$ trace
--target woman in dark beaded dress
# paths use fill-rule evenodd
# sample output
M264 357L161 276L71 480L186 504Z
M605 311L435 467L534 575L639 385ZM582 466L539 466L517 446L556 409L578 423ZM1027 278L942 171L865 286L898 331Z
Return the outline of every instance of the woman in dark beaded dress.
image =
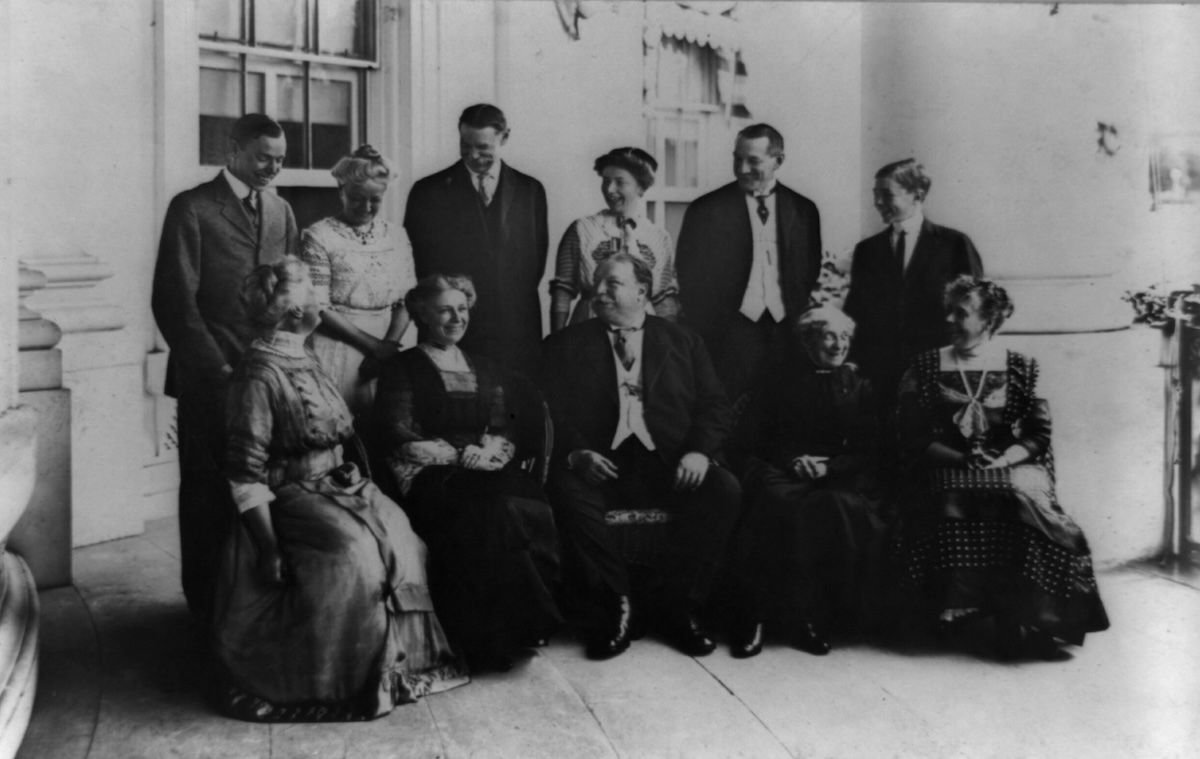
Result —
M991 339L1014 308L1005 290L991 281L963 275L947 286L945 298L952 345L919 355L900 383L898 414L908 474L901 498L905 521L902 557L904 579L921 589L943 629L959 629L975 618L993 617L1001 655L1055 658L1061 644L1082 644L1086 633L1105 630L1109 623L1097 590L1088 545L1080 528L1061 510L1055 492L1049 404L1035 393L1038 369L1035 359L1002 348Z
M250 346L231 376L227 412L229 438L226 472L241 519L228 539L216 588L212 645L218 664L214 694L218 707L232 716L254 721L287 722L371 719L420 696L467 682L466 672L452 651L433 609L425 573L425 549L402 510L342 457L342 444L353 434L352 417L338 390L304 342L319 320L319 305L305 264L297 258L257 268L247 280L243 296L249 313L267 332Z
M794 348L769 371L766 384L754 391L730 447L741 474L747 498L747 510L734 541L731 562L742 589L739 629L732 630L731 651L739 659L760 653L764 620L769 616L782 620L792 647L820 656L831 650L826 633L832 622L845 629L867 622L873 611L885 536L878 476L879 432L877 403L870 384L847 359L855 323L839 309L826 306L802 313L794 329Z
M545 641L562 622L551 591L558 574L557 535L553 516L538 480L523 470L515 459L518 423L543 425L540 403L530 411L537 419L520 419L522 382L484 357L467 355L456 346L467 330L476 292L469 277L434 275L421 280L406 298L409 312L426 326L424 342L383 363L376 400L377 435L387 451L389 464L415 528L430 546L430 575L439 613L453 642L464 650L473 669L508 670L518 649Z

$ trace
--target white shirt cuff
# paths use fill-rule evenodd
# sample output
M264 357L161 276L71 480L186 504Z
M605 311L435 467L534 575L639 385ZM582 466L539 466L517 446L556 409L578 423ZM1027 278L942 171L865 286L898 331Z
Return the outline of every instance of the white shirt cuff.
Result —
M267 485L260 483L240 483L230 481L232 494L239 513L243 514L254 508L271 503L276 498Z

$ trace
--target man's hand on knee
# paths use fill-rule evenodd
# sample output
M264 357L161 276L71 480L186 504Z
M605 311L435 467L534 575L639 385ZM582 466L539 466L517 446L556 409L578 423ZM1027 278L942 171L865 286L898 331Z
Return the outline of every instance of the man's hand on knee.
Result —
M569 453L567 461L570 469L580 474L589 484L596 485L618 478L618 467L610 460L595 451L585 449L581 449Z
M698 452L689 452L681 458L676 470L673 486L673 490L685 492L695 490L703 482L711 462L708 457Z

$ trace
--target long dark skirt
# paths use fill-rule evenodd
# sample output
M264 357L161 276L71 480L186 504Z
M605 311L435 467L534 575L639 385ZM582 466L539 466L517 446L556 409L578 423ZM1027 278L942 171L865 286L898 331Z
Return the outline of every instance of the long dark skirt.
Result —
M432 466L421 471L414 479L405 503L415 528L430 547L430 582L440 617L453 643L468 654L512 650L550 637L562 621L552 593L559 569L557 534L552 512L538 483L515 466L496 472L485 472L446 466Z
M1033 627L1071 644L1082 644L1086 633L1108 629L1109 622L1097 589L1088 545L1080 528L1062 510L1055 497L1052 480L1044 465L1027 464L1012 468L1010 487L945 487L923 494L917 504L917 517L906 531L902 554L904 579L922 591L926 603L941 608L979 608L1005 622Z
M875 620L887 527L878 512L878 500L867 496L851 482L831 478L817 482L801 481L769 465L755 475L755 490L735 541L734 572L751 595L750 600L759 615L776 615L790 619L798 618L849 629Z

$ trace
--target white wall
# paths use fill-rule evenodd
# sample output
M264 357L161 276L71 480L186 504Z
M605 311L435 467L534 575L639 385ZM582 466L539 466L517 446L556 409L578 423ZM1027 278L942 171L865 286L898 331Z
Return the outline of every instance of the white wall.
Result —
M151 328L148 305L157 220L155 216L153 16L151 0L115 3L98 0L11 0L12 86L13 136L18 149L11 152L13 245L18 256L63 259L88 255L97 260L79 265L80 291L57 299L55 308L40 306L65 293L43 291L30 298L32 306L60 324L74 320L80 329L63 338L64 384L72 390L74 539L78 545L141 531L141 460L148 441L142 429L142 377L147 331ZM100 324L113 326L113 312L125 329L87 331ZM64 309L61 304L77 295L82 308ZM91 278L110 272L111 278L97 283Z
M781 181L813 200L820 209L824 249L839 255L861 239L863 194L861 144L863 98L862 31L862 5L851 3L799 3L755 2L741 4L736 13L744 29L744 56L749 73L746 92L753 119L774 125L785 136L786 160L778 175Z
M1146 163L1153 133L1200 126L1200 9L1193 7L1085 6L1001 5L798 3L743 3L738 8L749 78L746 95L755 119L775 123L789 143L781 178L819 204L827 249L838 252L878 227L869 192L873 170L886 162L914 154L926 163L936 183L928 205L931 218L971 233L993 270L1027 294L1017 305L1032 330L1075 313L1089 325L1127 316L1118 292L1165 278L1196 280L1200 227L1195 205L1150 211ZM8 151L13 246L19 256L95 256L113 275L95 286L93 300L118 306L125 325L121 330L68 334L61 344L74 400L76 542L89 542L140 530L140 468L153 437L143 426L142 362L153 331L147 302L164 196L166 167L155 167L156 91L165 81L155 67L154 0L6 0L12 32L10 94L14 150ZM389 2L410 30L411 101L403 111L411 174L396 189L457 159L457 114L471 102L492 101L504 108L514 129L505 158L543 181L550 195L551 252L569 221L602 206L591 161L609 148L644 141L641 110L642 3L588 1L579 42L567 39L550 2ZM1130 558L1153 547L1161 505L1158 460L1145 452L1161 445L1161 385L1152 332L1060 338L1036 334L1011 338L1043 360L1045 386L1055 406L1064 502L1092 534L1098 560ZM1096 154L1096 121L1118 125L1122 147L1113 158ZM1062 305L1079 290L1078 308Z
M18 302L17 289L10 283L16 283L18 273L17 256L12 245L13 215L12 204L13 190L10 180L10 157L17 151L12 129L11 108L5 108L0 113L0 175L0 279L7 284L0 290L0 414L17 404L18 396L18 369L16 357L18 348L17 325ZM0 0L0 102L12 102L13 69L10 55L11 43L11 20L8 0Z
M1123 290L1165 280L1196 281L1200 265L1200 216L1195 205L1151 211L1148 175L1150 149L1156 132L1200 130L1200 7L1119 6L1043 5L870 4L863 9L863 186L868 188L875 168L912 155L924 163L935 182L926 207L930 219L968 232L980 249L989 273L1005 280L1017 303L1011 329L1026 333L1003 339L1042 360L1042 391L1052 403L1062 502L1088 532L1099 564L1145 556L1157 548L1162 516L1163 377L1158 362L1158 334L1151 331L1094 332L1128 325L1133 312L1118 298ZM1098 152L1097 121L1117 126L1121 140L1114 156ZM865 192L862 197L864 236L880 227Z
M931 219L968 232L979 246L989 272L1001 277L1088 277L1092 286L1057 295L1071 298L1071 306L1033 303L1017 319L1024 328L1116 327L1127 322L1127 309L1117 298L1126 287L1143 287L1160 279L1195 278L1200 269L1200 216L1194 206L1152 210L1148 184L1149 149L1156 132L1197 130L1200 113L1200 7L1060 5L1054 15L1042 5L904 3L866 5L863 18L864 104L863 156L866 182L878 166L913 155L925 164L935 183L926 208ZM1120 149L1111 157L1098 151L1098 121L1119 129ZM864 196L864 235L879 225Z

